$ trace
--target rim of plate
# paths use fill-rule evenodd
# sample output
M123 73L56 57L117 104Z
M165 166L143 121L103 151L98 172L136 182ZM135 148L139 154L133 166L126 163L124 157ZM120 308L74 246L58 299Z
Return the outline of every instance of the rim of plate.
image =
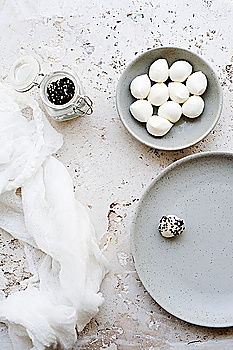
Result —
M233 152L217 151L210 151L206 152L203 152L190 155L182 158L167 166L151 183L146 189L142 195L134 213L133 218L130 229L130 246L132 255L134 259L134 263L136 271L144 287L152 299L167 312L172 315L183 321L199 326L217 328L222 328L233 327L233 321L230 323L205 323L190 319L181 316L170 308L165 305L161 302L153 297L151 293L150 288L147 288L147 283L144 283L144 280L139 271L136 264L135 252L134 239L134 235L135 231L136 221L140 208L141 204L148 193L155 183L161 179L165 175L172 170L178 166L183 163L183 164L188 162L192 159L199 158L204 158L210 156L228 156L233 158Z

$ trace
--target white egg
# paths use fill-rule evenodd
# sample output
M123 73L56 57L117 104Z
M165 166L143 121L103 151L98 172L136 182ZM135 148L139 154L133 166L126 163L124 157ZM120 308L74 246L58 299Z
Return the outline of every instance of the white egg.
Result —
M168 78L168 74L169 70L167 61L165 60L167 59L157 59L150 67L149 72L149 76L152 81L159 82L165 82Z
M153 108L151 104L146 100L138 100L136 101L130 105L130 111L132 115L133 115L135 119L141 122L147 122L150 117L152 116L153 112Z
M150 92L148 96L148 100L151 104L155 106L159 106L167 101L169 97L168 86L163 83L155 83L151 88Z
M170 66L169 75L171 80L177 82L182 82L186 80L188 76L192 73L192 68L191 64L186 61L181 60L173 63L171 67Z
M130 85L131 94L136 98L141 99L146 98L150 92L151 84L150 80L147 74L142 74L144 75L140 75L134 78Z
M203 111L204 107L204 100L199 96L192 96L183 104L182 109L182 111L184 115L190 118L195 118L199 116Z
M180 118L182 114L182 107L176 102L172 101L168 101L166 102L158 108L158 114L159 116L168 120L173 123L176 123Z
M189 96L189 92L186 86L183 84L179 82L172 82L168 84L169 94L170 97L174 102L181 103L185 102L188 98Z
M188 79L187 80L186 85L190 93L194 94L195 95L202 95L205 91L207 87L207 79L205 75L200 71L199 71L190 75Z
M168 121L168 120L156 115L153 115L147 122L146 126L147 130L151 135L156 136L163 136L170 130L173 125L173 124Z

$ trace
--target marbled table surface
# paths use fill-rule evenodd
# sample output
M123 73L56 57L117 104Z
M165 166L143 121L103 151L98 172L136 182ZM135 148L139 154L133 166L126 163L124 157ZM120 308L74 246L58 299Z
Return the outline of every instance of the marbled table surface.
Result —
M73 179L77 197L91 209L91 214L99 238L109 260L111 270L101 287L105 297L105 303L98 314L80 335L74 350L101 349L123 350L128 349L172 349L229 350L233 348L233 329L211 329L194 326L179 320L161 309L149 296L143 287L135 271L129 247L130 224L138 201L145 189L158 174L168 165L178 159L197 152L223 150L229 151L233 149L232 133L233 129L232 109L233 105L233 20L233 0L198 0L194 1L144 0L89 0L66 1L52 0L0 0L0 77L5 76L10 66L19 55L36 55L43 63L43 70L50 70L70 68L79 74L87 93L94 101L94 116L74 120L66 123L51 122L56 129L64 135L64 145L56 156L66 165ZM177 152L166 152L153 150L139 143L130 136L121 123L117 114L115 102L115 90L118 79L127 64L137 55L149 49L167 45L173 45L190 49L205 58L215 69L220 79L224 95L224 105L220 121L212 133L203 141L191 148ZM2 231L0 238L1 269L0 284L1 293L7 294L19 288L20 281L28 279L29 275L21 245L9 235ZM0 326L0 350L11 350L5 326ZM33 94L39 99L38 91Z

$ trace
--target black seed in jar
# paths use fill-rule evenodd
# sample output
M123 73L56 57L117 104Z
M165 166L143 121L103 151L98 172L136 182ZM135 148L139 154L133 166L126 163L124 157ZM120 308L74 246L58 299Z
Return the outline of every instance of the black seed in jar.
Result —
M56 105L61 105L65 104L71 100L74 95L75 90L75 86L73 81L70 79L65 77L52 82L48 84L47 91L48 100L52 103Z

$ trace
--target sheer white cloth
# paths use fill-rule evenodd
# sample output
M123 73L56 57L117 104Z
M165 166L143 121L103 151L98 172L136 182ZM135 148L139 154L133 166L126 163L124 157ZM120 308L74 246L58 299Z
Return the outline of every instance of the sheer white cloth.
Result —
M97 244L94 229L90 221L87 209L79 202L74 197L72 181L66 169L61 162L50 155L55 152L62 146L62 137L50 125L36 102L28 96L16 93L0 84L0 227L24 243L28 265L33 275L27 288L12 294L0 302L0 321L7 323L14 350L42 350L59 346L63 349L70 349L77 339L76 330L81 331L90 320L98 311L104 299L98 290L106 272L106 262ZM21 186L22 197L16 195L15 190ZM32 113L32 119L28 120L24 115Z

